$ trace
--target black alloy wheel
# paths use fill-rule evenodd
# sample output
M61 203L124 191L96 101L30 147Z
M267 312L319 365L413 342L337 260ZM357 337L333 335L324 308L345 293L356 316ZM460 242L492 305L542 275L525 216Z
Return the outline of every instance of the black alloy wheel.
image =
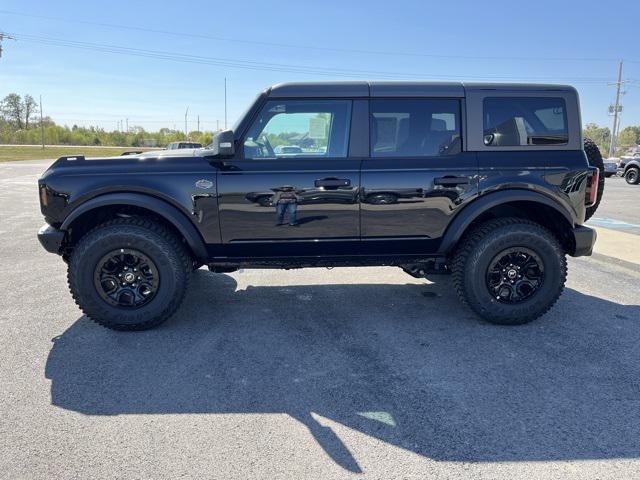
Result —
M486 275L486 284L489 291L499 302L510 304L517 304L533 296L540 288L544 280L544 265L540 257L532 250L522 247L513 247L505 250L497 254L490 263Z
M632 167L630 168L629 168L625 175L625 179L627 183L633 185L637 184L640 180L640 171L638 168Z
M94 285L98 293L103 300L111 305L124 308L138 308L146 304L153 299L158 289L160 280L158 268L150 258L138 250L121 248L112 251L103 256L97 263L94 270Z

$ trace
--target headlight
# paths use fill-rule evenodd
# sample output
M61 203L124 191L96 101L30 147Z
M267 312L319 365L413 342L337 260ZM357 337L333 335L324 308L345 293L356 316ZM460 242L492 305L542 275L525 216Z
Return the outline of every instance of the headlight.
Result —
M41 185L40 188L40 201L42 206L44 207L48 206L48 197L46 187L45 185Z

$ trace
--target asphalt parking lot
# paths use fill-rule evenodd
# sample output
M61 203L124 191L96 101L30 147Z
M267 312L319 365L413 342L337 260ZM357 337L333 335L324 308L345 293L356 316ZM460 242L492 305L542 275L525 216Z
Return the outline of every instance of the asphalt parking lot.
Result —
M630 185L621 177L615 176L606 179L604 200L598 209L591 223L595 225L624 231L638 235L640 235L640 185Z
M382 478L567 478L640 479L640 266L604 257L570 259L567 289L554 309L538 321L521 327L499 327L480 322L454 298L448 277L436 278L434 283L412 278L396 268L316 269L283 272L251 270L226 275L198 270L181 311L158 330L138 333L118 333L103 329L81 315L67 291L63 261L41 249L34 234L43 222L38 209L35 182L46 162L0 163L1 326L0 347L0 478L169 478ZM625 234L636 235L640 187L630 187L620 179L611 179L596 222L623 222Z

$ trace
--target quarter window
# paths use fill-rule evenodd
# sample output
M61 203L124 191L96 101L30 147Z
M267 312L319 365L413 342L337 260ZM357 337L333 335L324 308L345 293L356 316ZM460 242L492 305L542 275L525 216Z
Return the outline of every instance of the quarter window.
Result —
M304 157L320 157L347 158L351 107L351 100L289 100L279 101L273 100L266 103L246 135L244 142L244 157L248 159Z
M371 156L376 157L418 157L448 155L459 153L461 149L460 124L460 104L458 100L452 99L377 99L370 102L371 114L370 120L371 138Z
M566 105L563 98L547 97L486 97L483 102L484 144L488 146L516 146L553 145L568 144Z

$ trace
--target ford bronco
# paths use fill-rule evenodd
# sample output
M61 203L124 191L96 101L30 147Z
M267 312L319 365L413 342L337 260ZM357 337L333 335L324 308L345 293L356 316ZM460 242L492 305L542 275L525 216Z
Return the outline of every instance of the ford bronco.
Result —
M449 273L459 298L479 316L494 324L524 324L546 313L561 295L567 274L566 256L590 256L597 234L583 223L600 201L602 159L593 142L583 143L577 91L570 86L397 82L282 83L265 89L231 129L219 132L207 148L174 153L150 152L121 157L92 159L80 155L60 157L39 179L40 204L46 223L37 235L46 250L59 254L68 264L68 284L74 299L87 316L102 325L117 330L142 330L157 326L177 311L188 287L191 271L205 264L212 272L231 272L240 268L289 268L351 266L397 266L417 277Z

